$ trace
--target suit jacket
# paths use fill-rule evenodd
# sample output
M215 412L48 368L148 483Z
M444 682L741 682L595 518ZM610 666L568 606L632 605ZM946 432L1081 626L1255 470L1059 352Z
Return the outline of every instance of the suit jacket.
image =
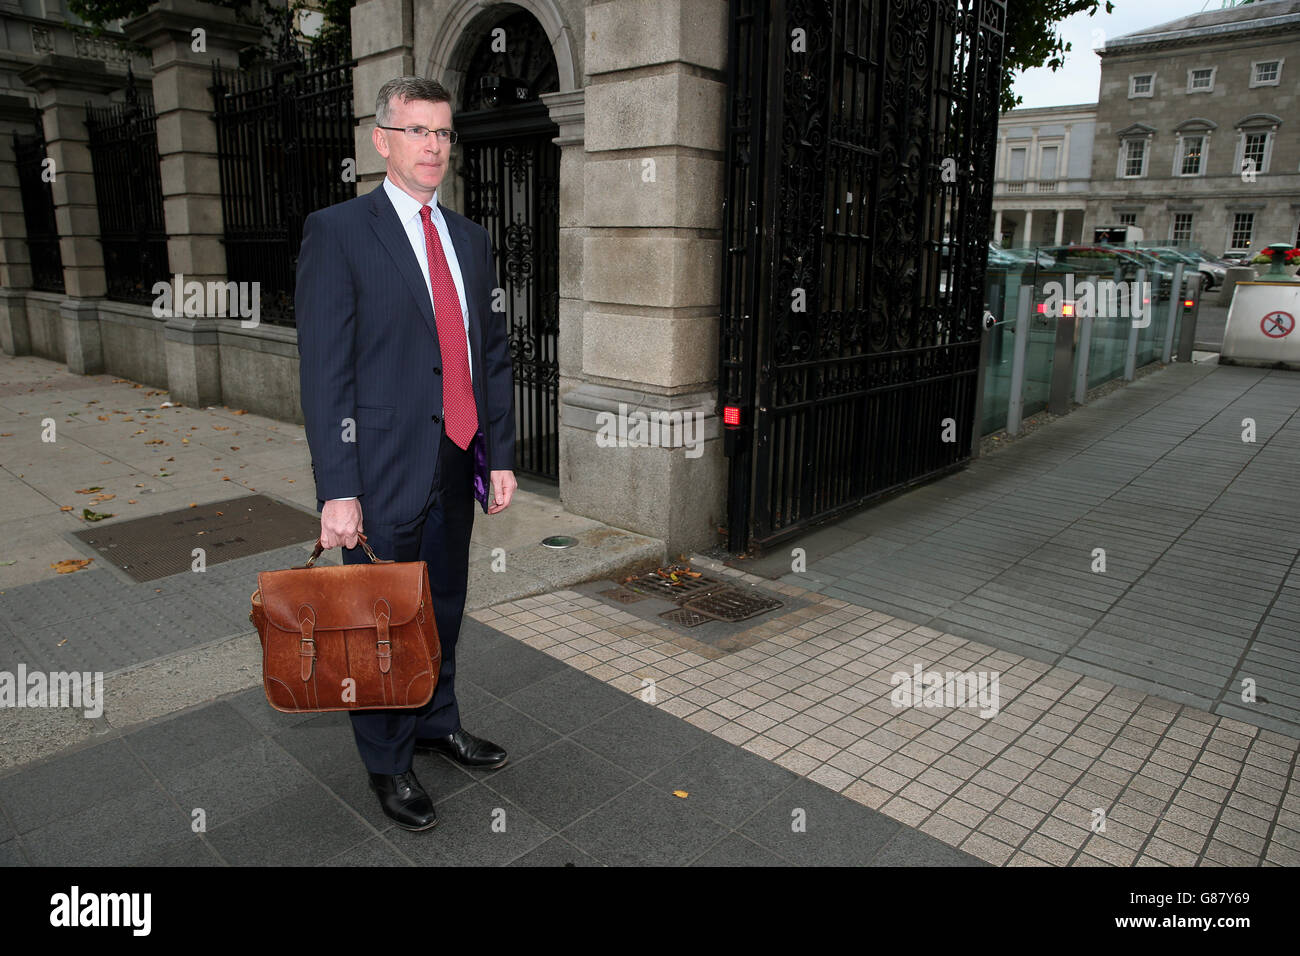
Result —
M420 515L433 484L442 429L443 396L439 342L430 295L407 236L382 185L367 194L314 212L305 219L296 277L295 305L300 361L301 400L320 510L327 499L359 496L365 517L379 523L404 523ZM475 454L475 495L486 513L490 470L513 470L515 435L512 368L507 341L506 315L490 310L496 281L489 235L484 228L439 204L459 260L468 308L470 356L479 431L469 449Z

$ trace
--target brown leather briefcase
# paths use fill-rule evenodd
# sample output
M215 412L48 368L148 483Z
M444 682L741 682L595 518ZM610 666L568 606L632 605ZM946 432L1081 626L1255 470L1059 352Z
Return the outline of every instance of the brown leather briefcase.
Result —
M441 653L425 561L399 562L378 558L360 533L358 539L372 563L312 567L323 550L320 539L305 566L259 573L250 616L262 643L264 688L270 705L279 711L290 712L420 708L432 698L440 671Z

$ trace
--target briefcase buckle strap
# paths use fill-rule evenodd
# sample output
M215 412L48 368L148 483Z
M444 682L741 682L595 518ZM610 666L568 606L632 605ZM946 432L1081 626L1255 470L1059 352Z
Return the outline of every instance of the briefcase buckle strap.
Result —
M309 605L302 605L299 611L300 632L301 638L300 642L301 678L305 684L312 678L316 657L316 648L314 638L314 627L316 616L313 608Z
M391 618L391 609L386 599L380 598L375 603L374 609L375 613L377 630L377 652L379 671L384 674L388 674L391 669L392 653L389 626L389 622Z

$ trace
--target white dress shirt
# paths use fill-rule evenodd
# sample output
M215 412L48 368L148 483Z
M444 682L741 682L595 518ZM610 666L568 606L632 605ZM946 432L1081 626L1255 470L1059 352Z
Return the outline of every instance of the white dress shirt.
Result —
M407 236L421 271L431 304L435 309L429 272L428 249L420 210L423 204L402 190L385 177L383 187L393 206ZM431 221L438 233L449 270L459 296L466 338L466 351L472 383L472 357L470 353L468 311L463 279L456 252L446 221L437 204L436 190L430 202L431 210ZM355 500L355 496L330 500Z
M402 190L385 177L383 187L391 202L406 233L428 290L432 307L433 299L429 270L427 244L420 210L423 204ZM456 252L446 221L437 204L437 194L436 190L429 204L431 208L431 220L438 233L446 260L459 297L466 336L466 347L472 380L472 359L470 355L468 311L463 279Z

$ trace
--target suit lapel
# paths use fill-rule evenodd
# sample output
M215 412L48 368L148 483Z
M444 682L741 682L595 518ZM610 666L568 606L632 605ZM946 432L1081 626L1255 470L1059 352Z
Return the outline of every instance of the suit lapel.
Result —
M370 210L372 214L371 226L397 267L400 274L417 302L421 315L437 343L437 330L432 305L427 287L407 235L381 184L369 193L372 198Z

